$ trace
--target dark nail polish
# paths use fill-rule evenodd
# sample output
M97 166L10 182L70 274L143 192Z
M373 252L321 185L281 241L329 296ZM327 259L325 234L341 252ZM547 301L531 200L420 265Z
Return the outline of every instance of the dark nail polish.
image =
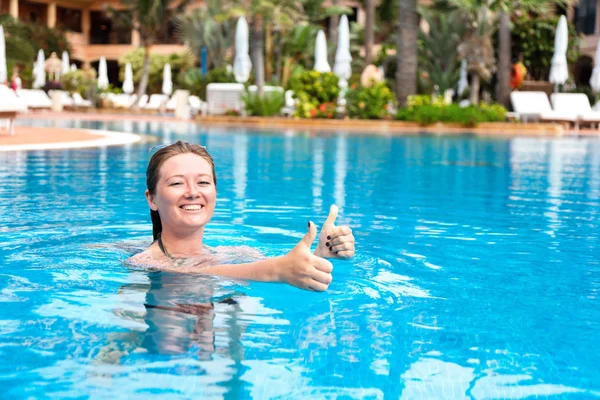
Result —
M326 242L326 246L329 247L330 246L329 242Z
M308 226L310 229L310 221L308 221Z
M331 239L330 236L327 236L327 239L330 240Z

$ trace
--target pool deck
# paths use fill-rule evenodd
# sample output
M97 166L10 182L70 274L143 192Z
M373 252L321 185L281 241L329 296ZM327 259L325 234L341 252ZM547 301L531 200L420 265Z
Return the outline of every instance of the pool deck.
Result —
M273 130L292 130L315 133L341 130L351 133L371 133L377 135L413 135L419 133L435 135L459 135L467 133L480 136L517 137L525 136L548 137L573 136L600 137L600 131L589 129L571 130L559 124L537 123L522 124L513 122L501 123L483 123L472 129L450 124L440 124L424 127L414 123L398 121L332 120L298 120L286 118L231 117L218 116L200 117L187 121L168 116L141 114L111 113L102 112L96 113L88 112L84 113L70 112L53 113L46 112L20 115L18 119L53 121L54 120L83 120L106 121L124 120L137 121L184 122L196 123L204 127L214 126L256 129L268 131ZM16 126L14 135L10 136L5 128L0 131L0 151L76 148L121 145L143 140L141 135L119 132L97 131L82 129L70 129L51 127L26 127Z

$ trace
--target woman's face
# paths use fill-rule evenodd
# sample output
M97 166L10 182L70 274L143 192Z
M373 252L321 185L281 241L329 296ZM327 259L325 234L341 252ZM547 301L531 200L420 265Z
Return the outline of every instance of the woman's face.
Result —
M192 153L186 153L171 157L164 162L159 171L159 177L154 196L146 190L146 196L151 209L159 212L163 229L170 227L174 230L178 230L182 228L200 228L207 224L213 215L216 201L216 190L211 166L204 158Z

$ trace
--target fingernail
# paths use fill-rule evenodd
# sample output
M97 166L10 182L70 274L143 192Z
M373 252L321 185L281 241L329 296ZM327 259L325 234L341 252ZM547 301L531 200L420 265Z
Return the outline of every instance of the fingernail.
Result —
M326 246L329 247L329 242L326 242Z
M330 240L331 239L330 236L327 236L327 240Z
M310 221L308 221L308 226L310 229Z

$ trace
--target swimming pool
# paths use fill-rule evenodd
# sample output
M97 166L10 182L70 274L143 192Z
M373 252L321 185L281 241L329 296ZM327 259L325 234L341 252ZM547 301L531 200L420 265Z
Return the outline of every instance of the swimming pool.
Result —
M143 193L149 144L99 149L0 153L0 388L7 398L45 397L200 398L522 398L533 396L580 399L600 396L600 141L595 139L495 139L423 136L397 137L299 133L264 134L240 130L204 129L189 124L120 122L59 122L62 125L158 134L166 143L181 139L204 144L216 160L219 183L216 214L205 235L208 245L248 244L269 255L283 254L304 235L308 218L321 225L332 202L340 205L340 222L350 224L356 236L358 257L351 261L334 261L334 281L326 293L311 293L283 285L244 282L132 270L120 262L151 241L151 227ZM218 302L232 296L238 305ZM214 311L201 306L212 300Z

